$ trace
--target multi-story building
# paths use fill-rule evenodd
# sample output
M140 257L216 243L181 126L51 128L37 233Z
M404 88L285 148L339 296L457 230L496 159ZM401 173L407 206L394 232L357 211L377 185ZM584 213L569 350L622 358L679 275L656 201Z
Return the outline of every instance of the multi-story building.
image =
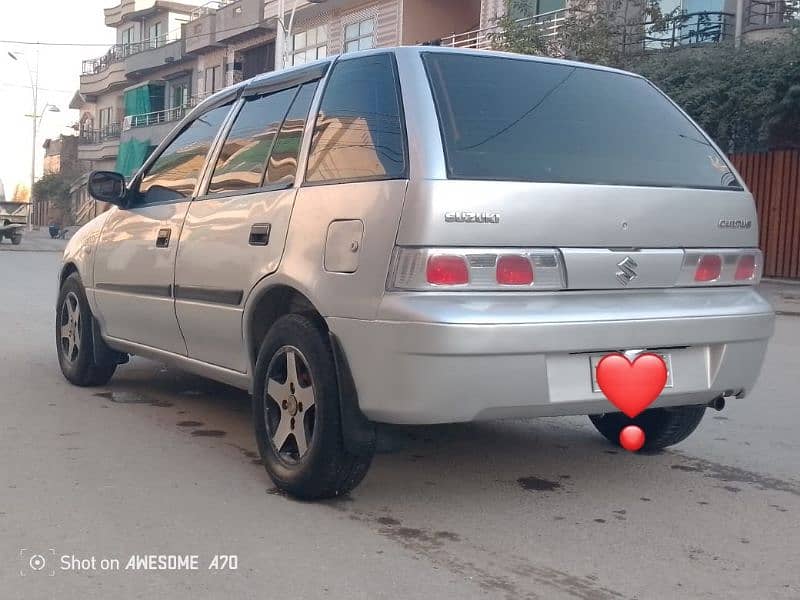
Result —
M45 152L43 167L44 175L62 173L72 175L80 171L82 167L78 157L78 138L74 136L61 135L57 138L47 138L43 145ZM34 198L31 217L33 224L38 226L47 224L53 221L64 223L70 219L70 215L65 214L63 208L50 202Z
M766 40L788 35L800 16L800 0L741 0L741 14L737 14L738 0L657 0L661 13L670 17L659 31L645 23L638 35L632 36L632 44L638 44L642 51L735 40L744 42ZM493 34L497 32L497 20L507 15L508 0L482 0L477 12L473 16L479 24L475 29L461 31L431 42L454 47L491 48ZM570 11L578 3L584 8L588 4L579 0L514 0L515 13L510 16L539 24L546 36L557 39ZM621 5L636 4L636 0L620 0ZM646 0L638 0L639 6L643 6Z
M80 110L79 158L91 169L112 169L131 175L151 151L198 100L230 84L266 72L335 54L370 48L419 43L479 26L480 0L216 0L212 1L122 0L120 4L105 11L105 24L116 29L118 43L102 56L84 61L79 90L69 107ZM76 203L81 204L86 190L79 180L73 188ZM79 216L83 220L94 214L94 207L84 207ZM291 32L284 36L281 23Z

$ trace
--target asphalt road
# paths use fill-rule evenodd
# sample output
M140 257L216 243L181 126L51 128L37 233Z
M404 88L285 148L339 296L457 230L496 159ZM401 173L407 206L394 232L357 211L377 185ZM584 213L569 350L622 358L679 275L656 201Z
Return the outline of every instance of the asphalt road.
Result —
M73 388L62 379L55 359L53 325L57 253L0 251L0 465L0 595L3 599L256 598L425 598L657 599L688 598L797 599L800 595L800 404L797 400L800 369L800 316L780 316L762 376L752 395L717 414L710 410L695 436L674 450L650 457L612 450L583 418L555 419L383 430L380 452L363 484L349 498L318 504L297 502L277 494L256 458L246 394L139 358L121 369L108 387L94 390ZM198 570L124 570L130 555L198 555ZM237 555L238 569L208 570L214 555ZM62 556L96 560L84 570L63 570ZM37 572L28 566L33 554L41 554L45 565Z

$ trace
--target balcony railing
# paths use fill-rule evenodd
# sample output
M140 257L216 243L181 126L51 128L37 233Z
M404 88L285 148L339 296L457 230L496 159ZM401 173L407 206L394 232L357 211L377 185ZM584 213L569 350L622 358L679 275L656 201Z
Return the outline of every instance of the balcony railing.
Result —
M437 45L458 48L489 49L493 48L493 38L501 29L496 25L461 33L454 33L439 40ZM543 37L550 38L556 38L567 17L567 9L560 9L517 20L521 25L534 25L541 28Z
M114 123L100 129L85 129L80 132L79 140L79 144L84 145L89 145L103 143L103 142L116 140L120 138L122 129L120 123Z
M187 104L159 111L136 115L126 116L123 121L122 130L126 131L131 129L163 124L180 120L198 103L199 99L193 97Z
M719 43L733 38L735 14L724 12L716 12L703 11L691 13L680 13L669 16L660 23L644 23L644 42L643 49L647 50L670 49L694 45ZM634 35L631 43L636 45L641 44Z
M639 52L658 49L667 49L701 44L718 43L732 38L735 15L731 13L702 11L691 13L678 13L664 17L658 22L642 22L628 26L620 25L618 35L621 44L625 46L626 52ZM562 49L560 43L565 30L565 26L570 15L566 8L517 20L523 26L537 27L543 40L551 43L555 50ZM448 47L480 49L490 49L496 45L496 37L501 31L498 25L451 35L430 43Z
M118 44L111 47L103 56L92 59L84 60L82 64L82 75L90 75L100 73L108 68L112 64L124 61L125 58L138 53L157 48L181 39L181 33L180 28L159 36L147 39L142 41L125 44Z
M212 0L204 4L195 8L190 14L190 22L215 12L221 8L238 0Z

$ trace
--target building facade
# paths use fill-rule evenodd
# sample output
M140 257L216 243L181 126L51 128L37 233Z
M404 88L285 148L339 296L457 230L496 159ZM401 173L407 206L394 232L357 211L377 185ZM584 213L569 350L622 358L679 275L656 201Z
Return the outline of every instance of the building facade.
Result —
M297 65L330 55L364 49L420 43L480 26L481 0L296 0L183 0L179 3L165 0L123 0L116 6L105 10L105 25L116 29L117 43L101 56L84 61L79 90L69 106L80 111L78 155L88 169L117 170L129 177L188 110L203 98L233 83L286 66ZM85 184L74 185L75 202L82 206L85 200ZM80 209L80 220L93 216L94 207ZM279 35L280 22L292 30L287 36ZM286 12L279 16L282 5Z
M668 17L666 27L657 31L646 22L634 39L642 51L664 49L727 41L753 42L779 38L790 34L800 18L800 0L743 0L741 14L737 15L737 0L658 0L658 6L662 14ZM557 39L568 14L579 4L584 9L588 4L579 0L513 0L513 18L530 20L540 25L547 36ZM497 32L497 20L507 15L509 0L482 0L477 15L479 25L471 30L464 30L431 42L443 45L457 47L490 48L493 34ZM620 10L629 10L631 5L643 6L646 0L619 0Z

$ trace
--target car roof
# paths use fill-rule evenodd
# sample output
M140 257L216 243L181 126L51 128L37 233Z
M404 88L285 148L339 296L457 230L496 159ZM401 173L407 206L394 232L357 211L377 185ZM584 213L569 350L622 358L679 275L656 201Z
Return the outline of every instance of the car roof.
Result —
M285 79L291 80L308 70L316 68L324 72L325 68L340 59L348 60L353 58L389 52L398 55L420 55L426 53L451 54L502 58L516 60L522 60L604 71L641 78L641 75L605 66L569 60L491 50L478 50L474 49L416 45L416 46L383 47L344 54L336 55L301 65L288 67L284 69L261 74L218 91L202 101L195 110L199 109L203 111L226 100L230 96L235 97L247 90L265 87Z
M349 59L364 56L389 52L399 55L416 55L428 53L469 55L474 56L489 56L517 60L522 60L604 71L637 77L642 76L630 72L594 64L543 56L537 56L492 50L476 50L469 48L452 48L440 46L397 46L385 48L374 48L346 54L339 54L301 65L288 67L279 71L272 71L264 73L228 87L218 92L206 99L207 101L235 90L258 87L278 79L290 79L295 75L316 66L317 68L332 64L341 58Z

